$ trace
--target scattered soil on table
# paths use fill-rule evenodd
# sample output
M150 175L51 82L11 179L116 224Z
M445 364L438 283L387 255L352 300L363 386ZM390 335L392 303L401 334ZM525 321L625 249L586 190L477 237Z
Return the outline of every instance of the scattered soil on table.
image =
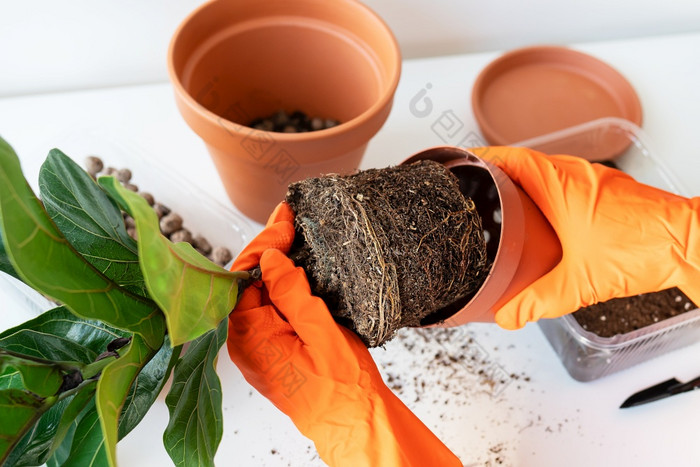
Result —
M324 299L338 320L355 331L369 347L383 345L401 327L418 326L424 317L477 290L487 274L488 266L482 223L472 200L461 194L457 178L442 165L431 161L421 161L413 164L382 169L371 169L348 176L331 175L309 179L290 185L286 200L296 213L297 241L291 255L306 271L314 293Z
M624 334L653 324L689 311L698 308L680 289L674 287L657 292L638 295L630 297L618 298L579 309L573 315L577 322L585 329L601 337L611 337L618 334Z
M460 449L464 452L462 460L467 467L514 465L511 458L513 446L510 438L501 438L507 425L517 433L528 430L544 431L559 420L544 419L536 413L537 409L529 404L522 405L521 401L529 401L536 387L528 373L508 365L509 356L529 351L511 344L501 347L489 345L488 331L475 332L470 324L453 328L403 329L383 348L369 350L379 367L385 382L400 399L425 422L434 433L450 447ZM493 412L484 416L484 407L493 407ZM567 425L562 419L561 429Z
M372 350L374 356L379 362L387 386L403 399L409 398L415 403L426 403L442 408L449 404L460 405L470 404L475 397L497 398L512 384L519 389L530 382L530 376L522 372L509 371L500 364L497 357L498 348L488 349L479 343L471 332L463 326L452 328L433 328L407 329L397 333L397 338L389 344L389 350L394 355L411 361L410 367L424 366L423 370L415 372L409 377L394 366L404 369L405 363L395 362L387 358L382 349ZM449 414L441 414L441 419Z

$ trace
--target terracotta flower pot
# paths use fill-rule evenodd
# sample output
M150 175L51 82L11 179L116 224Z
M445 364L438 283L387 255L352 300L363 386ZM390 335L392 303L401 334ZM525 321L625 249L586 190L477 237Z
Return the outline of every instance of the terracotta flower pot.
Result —
M168 54L169 71L178 107L189 126L204 140L230 198L243 213L261 223L284 196L288 183L327 172L348 173L357 169L369 140L383 125L391 109L400 74L401 58L396 40L384 22L365 6L353 0L213 0L199 7L179 26L171 42ZM280 133L255 130L247 126L252 120L273 114L280 109L290 112L300 110L308 115L339 120L341 124L332 128L304 133Z
M460 181L460 188L463 194L473 199L481 217L487 240L487 255L492 264L491 270L478 291L427 317L422 324L429 326L454 327L470 322L494 322L495 312L512 297L550 270L559 262L562 253L560 243L554 231L532 200L497 167L458 147L435 147L416 154L402 163L409 163L419 160L430 159L442 163L452 171Z

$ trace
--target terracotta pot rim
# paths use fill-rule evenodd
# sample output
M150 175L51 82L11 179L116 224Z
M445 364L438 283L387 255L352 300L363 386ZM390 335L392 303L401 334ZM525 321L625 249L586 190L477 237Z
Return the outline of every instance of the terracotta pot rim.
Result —
M301 133L288 133L259 130L231 121L212 112L197 102L184 87L175 69L174 62L174 50L183 30L189 25L192 20L204 10L212 5L223 0L209 0L192 11L178 26L173 34L168 47L167 58L168 74L175 91L186 105L194 112L212 125L220 125L221 120L250 131L254 130L263 133L274 134L274 138L282 142L305 142L337 136L354 131L359 127L371 122L374 117L393 102L394 95L400 79L402 61L401 52L395 36L384 20L371 9L362 3L352 0L342 0L347 4L362 11L364 15L371 17L380 24L387 34L395 55L395 60L390 69L392 73L388 85L379 99L363 112L352 119L331 128Z
M525 221L521 201L514 184L497 166L465 150L465 153L477 159L454 159L443 163L449 169L461 166L471 166L480 168L487 171L490 176L497 191L502 218L500 235L498 239L498 245L491 267L487 273L482 284L471 297L460 309L441 323L436 323L437 327L451 326L463 324L463 320L493 321L491 310L495 304L508 288L516 273L525 243Z
M486 140L492 145L512 145L518 141L510 141L497 131L486 116L480 104L480 97L485 88L489 83L492 75L500 67L518 57L539 52L546 52L559 55L565 54L571 57L575 57L583 63L589 64L593 63L597 66L603 68L609 73L613 75L631 91L632 98L628 103L631 107L631 114L623 117L640 126L643 118L643 114L640 101L632 86L622 73L607 63L592 55L568 47L555 45L534 45L514 49L504 53L486 65L478 75L472 88L471 94L472 110L476 120ZM540 135L531 135L535 137Z
M452 146L434 146L418 152L402 162L404 164L423 159L429 159L440 163L449 169L460 166L471 166L487 172L498 194L498 200L502 217L499 239L493 239L498 242L492 264L479 288L451 315L438 322L420 325L423 327L450 327L463 324L470 321L482 321L493 322L494 318L490 310L506 290L516 273L524 245L524 215L520 198L514 184L498 167L460 147Z

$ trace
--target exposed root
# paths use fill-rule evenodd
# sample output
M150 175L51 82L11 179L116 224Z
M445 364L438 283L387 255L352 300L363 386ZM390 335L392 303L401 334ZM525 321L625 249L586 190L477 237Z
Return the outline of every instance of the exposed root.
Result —
M424 160L411 165L369 170L350 176L333 175L301 181L290 186L287 200L295 211L299 240L293 249L298 263L306 270L315 293L323 297L338 319L356 331L369 347L380 345L392 337L397 329L408 326L417 326L425 316L476 290L486 276L487 258L481 223L473 202L460 194L456 178L440 164Z

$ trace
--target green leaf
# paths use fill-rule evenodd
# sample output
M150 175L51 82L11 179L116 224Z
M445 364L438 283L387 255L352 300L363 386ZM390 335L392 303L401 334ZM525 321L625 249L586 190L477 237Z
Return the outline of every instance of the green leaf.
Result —
M84 320L72 314L64 306L47 311L38 317L7 330L0 334L0 347L9 350L26 354L38 358L57 361L68 360L87 364L95 360L98 355L106 349L108 343L116 338L127 336L126 332L109 327L101 322ZM24 437L12 452L7 461L8 466L40 465L46 462L63 413L72 401L70 397L58 402L47 411ZM21 387L22 381L18 371L12 370L0 376L0 388ZM69 450L72 438L71 434L77 423L73 423L67 436Z
M49 452L44 456L48 458L53 455L70 433L81 413L93 400L96 389L97 381L94 380L89 382L78 391L70 400L62 414L55 430L55 434L51 442Z
M64 465L70 454L76 429L80 420L76 419L71 425L63 441L54 452L52 456L47 459L46 463L47 467L59 467ZM96 410L93 402L93 410ZM26 464L34 466L38 464Z
M203 257L188 243L172 243L160 233L157 216L143 198L121 186L113 177L102 177L97 181L107 192L121 204L127 207L134 217L139 240L138 244L141 267L151 296L165 313L169 333L172 345L179 345L196 338L213 329L229 314L235 305L237 297L238 281L247 277L247 273L227 271Z
M140 371L156 353L156 350L150 348L139 335L134 335L127 351L107 366L102 372L97 385L96 402L101 426L105 441L104 445L110 466L116 466L116 444L118 440L118 423L121 412L132 385Z
M42 167L39 176L39 183L41 198L50 217L75 249L90 263L107 277L127 289L142 296L148 296L143 277L140 269L136 243L127 233L121 212L114 202L81 167L58 149L52 149Z
M62 456L61 449L70 451L73 435L82 411L87 405L91 405L94 412L94 395L97 381L90 381L83 384L74 396L61 400L48 410L24 437L11 453L6 463L7 467L34 466L44 464L54 455ZM62 458L63 461L67 456L67 451Z
M106 441L100 421L100 417L95 407L94 399L86 410L86 412L77 425L75 429L69 454L67 458L61 465L64 467L96 467L109 466L109 457L106 445Z
M213 465L213 459L223 432L221 384L215 369L218 351L227 339L228 321L224 320L213 330L193 341L184 355L175 366L172 386L166 400L170 415L170 419L163 436L164 445L176 466L204 465Z
M4 370L0 369L0 390L5 389L22 389L23 387L22 379L19 371L13 368L5 368Z
M56 394L63 383L63 373L60 366L46 362L42 362L23 356L20 354L10 353L0 347L0 368L5 368L10 367L19 371L25 389L41 397L48 397Z
M101 273L78 253L63 236L50 218L22 175L18 158L10 146L0 138L0 226L4 244L11 262L18 273L28 285L67 305L72 312L84 318L101 320L115 327L140 333L152 348L160 348L165 331L161 311L147 300L127 291Z
M2 413L2 423L0 423L0 463L2 465L15 445L21 440L24 435L49 407L56 401L55 397L45 399L26 391L19 389L6 389L0 391L0 413Z
M166 335L166 341L158 352L141 370L127 397L119 419L118 436L120 440L138 425L159 395L180 355L181 347L171 348Z
M36 318L0 334L0 347L50 360L75 360L86 364L94 361L115 338L128 336L125 332L110 327L101 322L84 320L75 316L64 307L47 311ZM69 398L58 403L44 414L39 421L12 453L6 465L39 465L46 462L60 466L69 456L73 435L80 420L72 421L65 439L58 447L52 446L57 435L61 416L73 400ZM173 350L167 342L141 370L126 399L119 421L118 431L120 440L137 425L157 398L179 354L179 348ZM103 437L100 426L89 431L84 424L81 430L81 441L85 450L91 446L98 450L104 449L99 440ZM19 371L9 369L0 375L0 388L23 387ZM56 449L54 455L49 458L50 449ZM92 402L92 409L97 417L96 407ZM74 452L73 459L80 455Z
M166 341L158 352L140 371L136 380L133 384L123 407L118 426L118 435L119 441L136 427L156 400L172 369L179 355L180 347L174 349L170 347ZM104 433L99 423L97 408L93 402L88 409L88 413L92 412L84 423L81 419L82 426L79 431L79 437L70 462L76 465L83 465L83 462L91 462L95 465L108 465L106 446L104 442ZM79 421L73 421L65 438L52 457L47 461L47 465L57 467L63 465L68 458L73 437L70 430L76 431Z
M59 401L43 414L40 419L36 422L15 447L6 461L6 467L32 466L41 465L48 457L49 450L62 414L73 398L70 397Z
M129 336L126 332L113 328L99 321L86 320L74 315L65 307L58 307L47 311L33 319L0 333L0 348L52 361L74 361L86 364L93 362L99 354L103 352L111 341L117 338Z
M0 223L0 272L3 272L19 280L21 280L19 276L12 265L10 261L5 247L2 238L2 227Z

